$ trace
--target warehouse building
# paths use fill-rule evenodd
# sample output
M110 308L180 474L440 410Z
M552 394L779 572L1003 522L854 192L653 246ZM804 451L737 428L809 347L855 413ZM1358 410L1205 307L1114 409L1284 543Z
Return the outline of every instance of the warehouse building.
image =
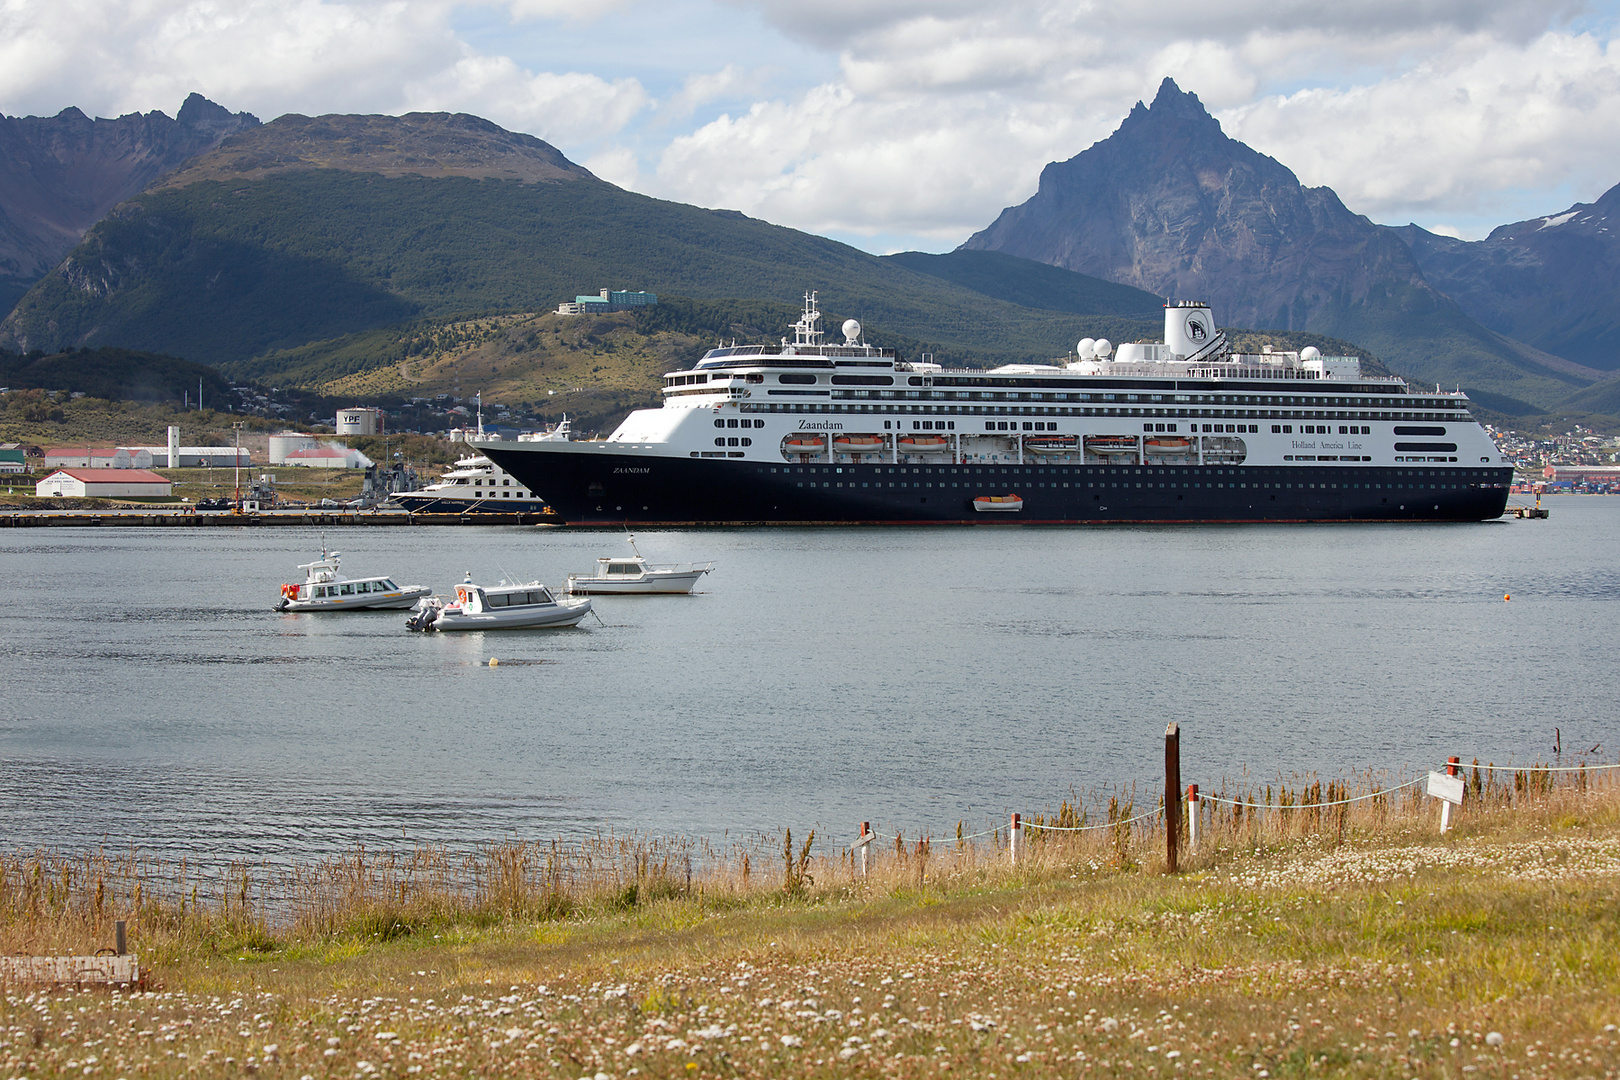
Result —
M36 496L89 497L171 497L172 485L168 479L150 471L138 469L113 469L67 468L54 471L36 483Z

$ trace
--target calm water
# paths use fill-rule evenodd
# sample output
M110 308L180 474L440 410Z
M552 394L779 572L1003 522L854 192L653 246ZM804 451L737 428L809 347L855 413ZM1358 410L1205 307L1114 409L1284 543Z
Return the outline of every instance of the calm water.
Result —
M1139 781L1154 791L1166 721L1182 722L1185 780L1215 786L1224 777L1424 767L1450 753L1501 761L1548 755L1556 725L1566 748L1620 750L1614 715L1620 680L1612 649L1620 569L1613 555L1620 500L1559 498L1548 521L1442 526L648 531L637 539L653 561L716 560L718 569L693 597L597 597L599 616L575 630L417 636L403 629L404 613L287 616L270 612L278 587L321 546L315 530L43 529L0 533L8 641L0 660L0 850L136 845L158 854L280 858L414 839L469 845L492 838L574 836L600 828L711 837L813 825L842 837L863 819L911 834L1053 808L1066 796ZM351 575L385 574L445 591L467 570L486 583L508 575L556 582L627 546L615 533L521 529L332 529Z

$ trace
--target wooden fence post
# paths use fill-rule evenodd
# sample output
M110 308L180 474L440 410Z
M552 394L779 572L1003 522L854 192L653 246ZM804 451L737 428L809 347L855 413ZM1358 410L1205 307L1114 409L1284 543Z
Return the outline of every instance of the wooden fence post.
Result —
M122 920L115 921L115 950L117 955L122 956L127 954L126 922Z
M1165 732L1165 809L1167 844L1167 872L1175 874L1178 867L1178 834L1180 830L1180 801L1179 796L1181 791L1179 743L1179 724L1170 721Z

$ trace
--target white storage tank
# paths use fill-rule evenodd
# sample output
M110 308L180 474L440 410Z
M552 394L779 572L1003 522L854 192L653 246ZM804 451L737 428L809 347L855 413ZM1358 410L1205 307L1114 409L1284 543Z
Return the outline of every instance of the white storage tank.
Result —
M288 464L296 452L317 449L321 444L319 438L313 435L290 432L284 432L269 436L268 445L268 458L270 464Z
M368 436L380 434L382 425L381 409L357 407L337 410L335 418L336 433L340 436Z

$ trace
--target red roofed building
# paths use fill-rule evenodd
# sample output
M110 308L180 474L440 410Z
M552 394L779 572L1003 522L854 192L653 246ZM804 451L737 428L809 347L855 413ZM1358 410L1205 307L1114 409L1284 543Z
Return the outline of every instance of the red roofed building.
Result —
M151 471L136 469L89 469L71 468L56 470L36 483L36 496L91 497L168 497L172 495L172 485L168 479Z
M44 452L42 464L47 468L69 468L110 469L114 467L114 459L117 453L117 447L91 448L49 448Z

